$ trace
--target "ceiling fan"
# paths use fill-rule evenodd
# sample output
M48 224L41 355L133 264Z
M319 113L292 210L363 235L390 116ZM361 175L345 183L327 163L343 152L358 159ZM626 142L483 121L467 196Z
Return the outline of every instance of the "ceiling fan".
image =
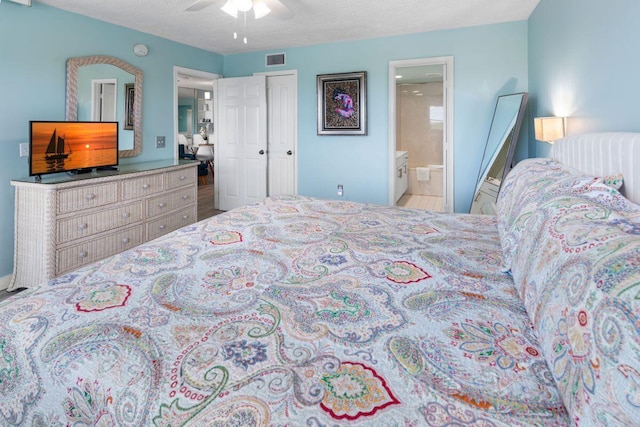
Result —
M290 9L279 0L227 0L221 7L222 10L232 16L237 18L239 12L248 12L253 9L254 15L257 20L271 13L275 17L282 19L290 18L293 14ZM185 11L198 11L217 3L222 4L224 0L197 0L190 6Z

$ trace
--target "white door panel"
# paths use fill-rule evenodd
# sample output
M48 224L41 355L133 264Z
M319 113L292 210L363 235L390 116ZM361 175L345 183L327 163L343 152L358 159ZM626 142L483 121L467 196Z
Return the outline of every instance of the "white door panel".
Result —
M260 201L267 196L267 156L266 85L264 76L254 76L218 80L218 106L219 112L218 141L219 171L216 176L219 181L219 209L228 210Z
M279 75L267 77L268 117L269 176L268 181L268 192L270 196L282 194L296 194L295 178L297 122L296 114L297 78L293 75Z

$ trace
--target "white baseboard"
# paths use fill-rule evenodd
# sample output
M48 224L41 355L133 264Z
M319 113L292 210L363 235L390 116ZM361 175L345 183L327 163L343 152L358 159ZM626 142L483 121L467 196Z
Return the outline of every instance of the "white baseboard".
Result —
M8 287L12 277L12 275L6 275L8 276L0 277L0 291L2 290L6 290Z

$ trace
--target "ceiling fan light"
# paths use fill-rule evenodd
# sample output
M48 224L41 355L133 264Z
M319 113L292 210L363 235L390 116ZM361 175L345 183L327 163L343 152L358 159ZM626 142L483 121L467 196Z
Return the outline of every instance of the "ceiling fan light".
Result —
M223 7L221 7L221 10L237 19L238 11L238 10L235 5L233 0L227 0L227 1Z
M253 4L252 0L232 0L235 7L238 11L245 12L250 11L253 5Z
M253 4L254 13L255 15L255 19L259 19L265 16L271 12L271 10L266 4L263 0L255 0Z

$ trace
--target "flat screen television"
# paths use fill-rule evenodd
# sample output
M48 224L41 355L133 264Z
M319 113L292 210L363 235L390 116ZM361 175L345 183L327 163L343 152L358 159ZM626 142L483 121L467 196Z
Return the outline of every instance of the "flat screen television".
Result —
M29 158L30 176L39 176L45 174L64 172L88 172L94 169L109 169L118 165L118 122L54 121L30 121L30 154Z

